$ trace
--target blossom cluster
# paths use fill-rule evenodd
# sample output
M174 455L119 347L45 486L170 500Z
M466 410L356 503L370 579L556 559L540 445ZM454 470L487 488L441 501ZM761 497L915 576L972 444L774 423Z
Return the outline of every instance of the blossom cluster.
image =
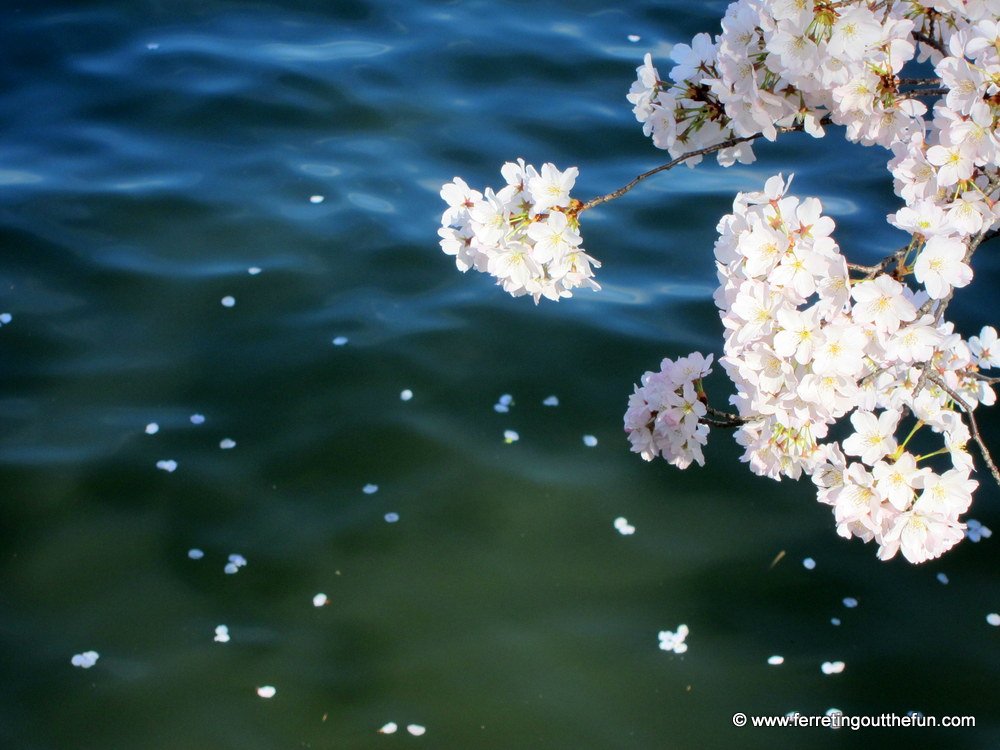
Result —
M1000 18L996 6L982 1L801 3L788 0L740 0L730 5L718 36L698 35L690 45L675 45L670 80L662 81L648 54L628 97L646 134L675 157L734 142L716 151L722 165L754 160L748 139L760 134L773 141L781 128L798 127L820 138L827 122L846 126L847 139L890 148L895 191L907 204L887 220L910 235L908 245L854 281L818 200L790 198L781 176L769 180L763 192L738 195L732 213L721 221L715 250L720 282L716 297L725 330L725 355L719 360L738 390L732 401L743 423L736 437L753 472L772 477L810 475L819 488L819 500L832 506L839 534L877 542L882 560L901 552L912 563L937 557L964 537L960 516L968 510L977 483L966 445L972 436L960 412L995 403L995 395L978 370L995 365L996 333L991 326L966 342L943 317L953 290L971 283L970 257L998 218L1000 79ZM634 449L651 458L657 447L689 439L686 426L674 438L662 433L668 422L654 419L645 433L635 428L649 373L629 403L625 426ZM901 70L910 61L930 63L940 80L902 79ZM940 436L944 446L920 455L912 449L923 426ZM853 431L842 442L827 440L831 426L848 416ZM917 97L938 96L931 112ZM927 463L934 456L948 457L944 467Z
M712 355L705 357L697 352L677 360L663 359L659 372L645 372L630 399L624 422L632 450L648 461L660 456L682 470L694 462L704 466L704 458L701 448L706 442L710 428L702 421L708 410L702 399L701 379L711 372Z
M786 194L787 185L780 176L769 179L763 192L737 195L733 213L722 219L715 251L720 284L716 297L725 330L725 355L719 360L738 390L732 401L744 421L736 437L753 472L772 477L810 475L819 488L819 501L832 506L839 534L877 542L882 560L901 552L913 563L937 557L964 537L960 515L968 510L977 482L969 477L974 467L966 447L971 434L958 409L993 404L996 398L989 384L976 376L980 368L994 366L996 331L988 327L967 342L954 332L952 324L921 312L932 298L883 273L851 281L846 261L830 235L835 225L815 198L800 201ZM910 449L923 426L940 435L944 446L919 456ZM853 432L844 440L821 443L834 423L848 415ZM940 474L926 462L928 458L947 455L947 468Z
M876 3L857 0L832 3L789 0L739 0L728 7L719 35L699 34L688 44L676 44L670 53L674 64L665 80L647 54L628 95L637 119L654 144L676 157L736 141L716 152L721 165L754 161L750 140L759 134L773 142L781 129L800 128L818 138L825 134L824 123L843 125L848 140L891 148L893 156L888 165L907 208L889 220L932 244L917 270L919 281L940 257L951 263L966 254L959 240L987 229L999 218L994 203L1000 148L997 126L1000 115L1000 14L996 4L983 0L899 0ZM931 64L938 79L903 77L904 65ZM969 278L955 275L950 286L962 286ZM946 289L933 278L928 288L938 289L943 297ZM692 167L703 157L696 153L685 162ZM930 111L921 98L938 98Z
M675 161L645 174L620 190L584 204L569 198L578 171L509 163L501 171L508 185L497 193L472 191L459 177L441 189L446 203L440 244L459 266L492 273L510 294L558 299L580 284L597 289L591 268L600 266L580 248L579 214L589 206L618 197L642 179L682 161L692 167L712 151L723 166L755 160L751 142L797 129L822 138L830 124L843 127L847 140L891 151L887 167L903 205L886 219L908 239L872 268L849 264L832 236L834 224L817 198L797 199L781 175L769 179L762 191L737 194L732 213L720 220L715 252L719 283L715 297L725 331L721 365L736 388L732 415L709 408L701 380L711 372L711 354L662 360L660 371L645 373L630 398L624 422L631 448L648 461L658 456L681 468L701 463L710 426L738 427L736 437L753 472L773 478L811 476L821 502L831 506L839 535L876 542L881 560L901 554L913 563L935 558L961 540L976 481L967 444L975 437L998 483L1000 476L981 441L973 411L997 400L983 369L1000 366L997 331L989 326L965 340L945 316L954 292L972 282L971 259L981 243L995 235L1000 217L1000 4L995 0L737 0L728 7L718 35L699 34L688 44L674 44L667 78L646 55L627 97L646 135Z
M540 172L520 159L505 164L500 171L507 184L496 193L489 187L483 192L472 189L460 177L442 187L441 196L447 204L439 231L441 249L455 258L457 267L463 272L471 268L491 274L503 288L513 296L532 295L536 303L543 297L553 300L571 296L574 288L582 286L599 289L592 270L601 265L582 248L577 214L580 204L569 196L578 174L576 166L560 171L551 163L543 164Z

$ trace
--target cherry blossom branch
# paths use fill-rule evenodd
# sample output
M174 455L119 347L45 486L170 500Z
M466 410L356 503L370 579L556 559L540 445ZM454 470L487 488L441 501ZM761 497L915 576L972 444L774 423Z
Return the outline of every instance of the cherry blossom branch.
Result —
M977 422L972 409L959 394L949 386L936 374L929 374L928 379L951 397L953 401L962 408L968 420L973 438L978 446L991 473L996 482L1000 486L1000 474L990 454L980 433Z
M895 261L898 263L909 249L909 245L901 248L894 253L886 257L876 265L872 266L864 266L859 264L849 263L847 265L849 270L865 274L864 279L869 280L882 273Z
M901 93L898 99L910 99L927 96L942 96L949 93L950 89L946 88L933 88L929 89L918 89Z
M702 156L736 146L742 143L750 142L763 137L763 133L758 133L748 136L733 138L714 145L688 152L668 162L640 175L624 186L610 193L590 200L580 206L577 210L578 214L590 208L620 197L631 190L642 181L660 172L666 171L691 158ZM803 131L804 127L801 123L795 125L776 128L777 133L781 134L791 132ZM827 116L821 120L821 124L827 124L831 121Z
M716 419L709 419L705 417L699 419L699 422L715 427L724 428L736 428L753 420L742 417L738 415L725 412L705 404L707 413Z
M939 303L935 313L935 320L940 321L951 302L954 296L954 288L943 299L939 300L928 299L918 310L918 317L930 312L936 302ZM969 264L973 255L981 244L994 232L988 229L983 229L980 233L969 239L963 262ZM991 177L990 181L984 190L984 194L988 197L1000 186L1000 173L996 173Z
M938 39L926 35L918 31L913 31L913 38L935 49L945 55L948 54L947 50L942 42Z
M994 377L983 375L981 372L971 371L966 373L971 377L977 380L984 382L988 384L995 384L1000 383L1000 377Z
M921 85L938 86L943 82L940 78L898 78L898 85L910 85L917 86Z

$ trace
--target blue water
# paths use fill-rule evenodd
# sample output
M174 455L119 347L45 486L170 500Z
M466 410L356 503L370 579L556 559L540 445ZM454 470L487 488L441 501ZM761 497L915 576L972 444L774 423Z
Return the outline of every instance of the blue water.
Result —
M992 694L1000 672L996 630L984 618L1000 608L997 542L966 543L940 561L917 567L876 561L871 547L842 541L808 485L758 479L742 468L729 435L713 435L706 470L645 463L629 451L620 423L633 382L665 356L720 350L722 330L712 303L714 226L739 189L756 189L772 172L795 172L795 192L819 196L837 221L840 245L863 262L898 242L883 220L896 206L884 176L885 153L797 136L759 148L755 165L675 170L584 216L584 238L605 289L556 304L509 298L481 274L460 275L437 245L441 184L459 174L475 187L499 184L501 163L516 158L581 167L575 197L605 194L665 160L642 135L624 98L645 50L664 60L671 45L717 27L725 2L574 2L111 2L6 5L0 13L0 310L13 316L0 330L0 480L2 504L0 747L33 750L427 746L453 748L873 747L898 739L916 747L993 747L1000 728ZM832 707L854 714L976 715L977 728L942 732L735 729L732 713L821 713ZM997 263L977 256L977 284L951 307L966 334L995 321L988 291L999 283ZM997 490L985 480L971 515L1000 530ZM691 630L684 656L660 652L656 635L685 623ZM101 657L89 671L71 666L71 656L93 648ZM222 571L231 552L249 561L235 576ZM844 660L843 674L823 675L820 663ZM627 516L637 533L622 537L612 525ZM492 408L508 392L515 402L507 415ZM231 642L212 641L218 624L228 625ZM278 688L270 701L255 695L262 684ZM392 738L376 732L389 721L400 724Z

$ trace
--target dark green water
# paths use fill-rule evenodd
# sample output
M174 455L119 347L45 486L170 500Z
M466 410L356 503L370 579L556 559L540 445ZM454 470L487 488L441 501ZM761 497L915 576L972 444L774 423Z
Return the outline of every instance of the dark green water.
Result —
M803 137L760 149L757 165L673 172L584 217L585 246L601 260L604 292L539 306L506 296L483 275L461 276L437 247L440 185L459 174L475 186L498 185L500 164L516 157L582 169L574 194L583 199L609 191L663 160L639 130L624 98L642 55L717 28L725 3L659 2L116 2L7 4L0 13L0 310L14 316L0 331L0 480L2 507L0 747L18 750L132 750L427 747L458 750L761 747L996 747L1000 727L994 692L1000 672L999 632L984 617L1000 609L997 542L965 543L943 559L919 567L875 560L873 547L841 541L808 485L757 479L742 467L728 434L713 435L705 470L645 463L629 452L620 421L633 383L663 357L721 348L721 328L711 301L713 228L739 189L755 189L774 171L796 172L795 192L820 197L837 221L840 245L863 262L897 241L882 218L896 207L884 177L884 153ZM975 715L976 729L865 731L735 729L732 713L821 713L833 706L852 714ZM1000 267L980 252L975 283L952 308L967 335L995 322ZM999 494L985 479L971 516L1000 529ZM657 633L685 622L691 630L683 657L658 650ZM74 653L100 651L91 670L70 666ZM249 560L236 575L222 572L230 552ZM614 531L618 515L637 527L629 538ZM516 401L507 415L492 408L505 392ZM847 663L839 676L820 672L828 659ZM218 624L229 626L230 643L212 641ZM255 695L262 684L278 687L271 701ZM392 720L401 730L389 738L376 730ZM427 727L423 738L405 733L410 722Z

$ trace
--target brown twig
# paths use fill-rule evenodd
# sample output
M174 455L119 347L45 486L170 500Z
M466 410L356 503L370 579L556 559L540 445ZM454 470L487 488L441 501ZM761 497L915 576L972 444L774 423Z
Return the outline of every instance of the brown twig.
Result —
M715 419L709 419L705 417L699 419L699 422L715 427L724 428L736 428L753 420L735 414L727 413L705 404L707 412Z
M946 49L941 41L932 37L926 35L916 30L913 34L913 38L937 50L946 56L948 53Z
M904 92L901 93L897 100L906 99L910 99L927 96L942 96L949 93L950 89L946 88L932 88L928 89L920 89Z
M899 85L910 85L917 86L921 85L938 86L943 82L940 78L899 78L898 81Z
M667 163L641 174L624 186L608 194L589 200L577 209L578 214L588 209L608 201L616 199L628 192L642 181L660 172L666 171L689 159L709 154L763 137L763 133L758 133L749 136L733 138L715 145L691 151L680 156ZM801 131L805 128L801 123L795 125L776 128L778 134ZM829 124L828 116L821 120L821 124Z
M1000 377L994 377L983 375L982 373L974 371L969 371L967 374L971 377L982 382L989 384L995 384L1000 383Z
M961 407L968 419L972 435L995 481L1000 485L1000 474L981 436L976 419L971 408L962 397L958 394L937 375L929 375L928 379L940 388L951 397L953 401Z
M904 255L909 249L909 244L894 253L882 259L879 263L874 266L864 266L859 264L847 263L848 269L865 274L864 280L869 280L880 274L885 272L888 267L893 261L900 262Z

